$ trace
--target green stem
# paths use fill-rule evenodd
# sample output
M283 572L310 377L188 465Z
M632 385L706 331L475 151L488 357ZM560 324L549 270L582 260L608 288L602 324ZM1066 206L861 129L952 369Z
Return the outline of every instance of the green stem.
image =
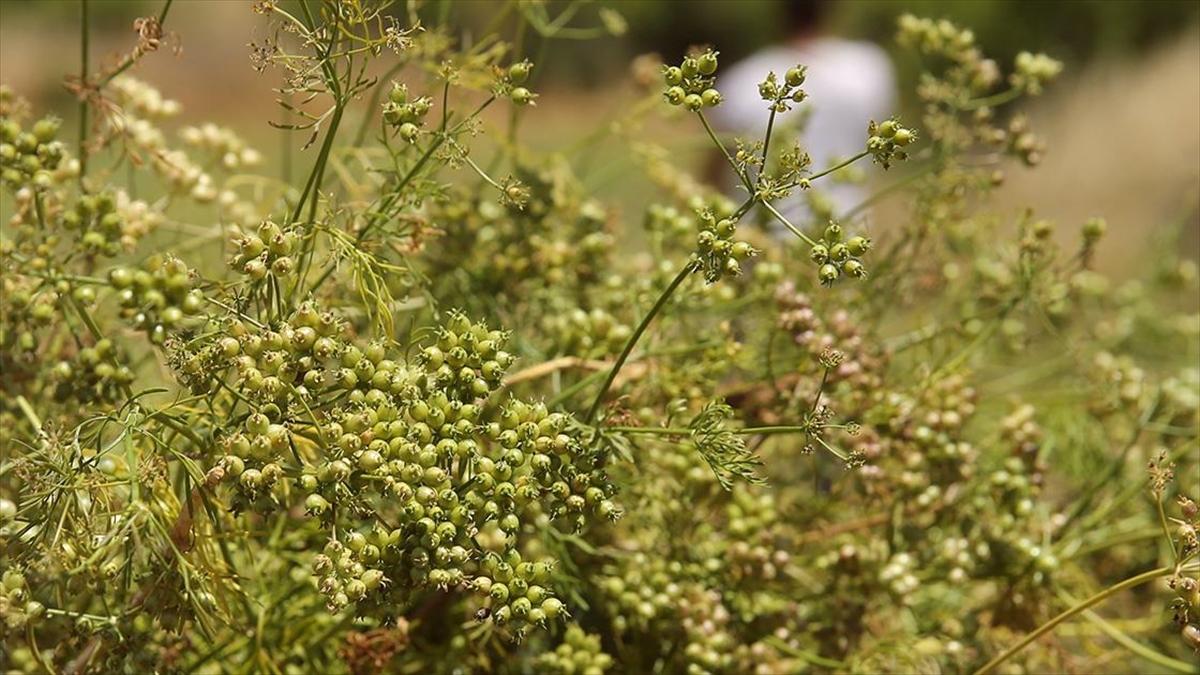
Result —
M869 155L869 151L863 151L858 154L838 164L824 170L807 178L810 183L827 175L831 174L852 164Z
M755 192L753 185L745 174L738 166L724 145L719 139L702 111L696 111L696 113L713 143L718 147L725 159L751 195Z
M1168 542L1170 546L1172 554L1172 559L1178 562L1178 553L1176 549L1174 540L1168 524L1163 505L1162 493L1156 493L1155 499L1159 521L1164 537Z
M958 108L965 111L974 110L985 107L991 107L1012 101L1019 97L1021 93L1020 89L1014 88L986 97L970 100Z
M141 54L137 52L129 55L118 68L103 78L96 89L102 89L114 79L134 64ZM174 0L167 0L157 19L160 30L163 25Z
M330 126L327 131L316 161L289 221L294 222L298 220L305 204L310 198L313 205L310 209L309 223L315 211L320 185L323 178L324 167L331 149L333 139L340 123L343 107L339 104L335 104L335 108L331 118Z
M985 675L993 671L1001 664L1022 650L1043 635L1048 633L1065 621L1125 589L1134 587L1172 573L1175 568L1171 567L1162 567L1140 574L1108 587L1066 610L1048 621L1017 643L989 661L974 674Z
M400 61L381 76L375 87L371 98L367 106L365 115L354 137L353 147L361 147L365 140L370 123L374 118L374 114L379 106L386 83L393 77L406 65L406 61Z
M767 128L764 137L762 154L761 159L761 166L759 174L759 181L761 184L762 174L766 171L770 142L772 137L773 127L777 113L774 107L772 107L768 120Z
M311 235L308 240L297 283L296 288L301 288L307 276L316 247L316 233L314 225L317 207L319 203L319 193L332 144L341 121L344 108L340 101L336 106L325 138L309 181L312 191L308 216L306 222L309 226ZM302 195L292 219L294 221L299 214L307 192L306 187L306 194Z
M625 345L609 373L603 385L597 394L585 417L585 423L591 423L595 416L605 396L623 365L631 353L634 347L653 319L664 306L676 290L695 269L694 263L690 261L683 267L644 317Z
M1128 455L1133 450L1145 427L1156 413L1159 405L1160 395L1156 392L1155 397L1139 418L1136 425L1120 451L1112 461L1100 478L1089 485L1075 501L1075 506L1063 524L1058 531L1063 532L1078 519L1088 513L1096 514L1092 509L1094 499L1104 487L1112 484L1126 467Z
M838 220L844 222L849 220L885 197L902 189L932 172L937 165L931 162L924 167L911 173L907 176L877 191L845 212L838 216Z
M690 434L691 430L684 427L636 427L620 426L618 427L610 427L607 429L611 432L633 434L660 435L686 435Z
M1134 654L1150 662L1179 673L1196 673L1196 668L1192 665L1161 653L1141 643L1104 619L1098 614L1091 610L1085 610L1083 614L1084 618L1096 625L1099 629L1120 645L1124 647ZM1075 604L1076 600L1061 590L1058 595L1063 601Z
M769 202L763 201L762 204L772 215L775 218L786 227L794 234L805 242L810 246L816 246L816 242L805 234L785 217L773 206Z
M828 658L808 651L793 647L777 637L771 636L766 641L776 648L785 653L803 660L815 665L837 670L842 670L846 668L846 664L844 662Z

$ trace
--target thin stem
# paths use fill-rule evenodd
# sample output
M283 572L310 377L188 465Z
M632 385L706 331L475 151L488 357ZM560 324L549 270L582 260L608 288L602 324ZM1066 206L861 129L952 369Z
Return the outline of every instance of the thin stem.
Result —
M809 427L800 425L769 425L771 426L747 427L735 431L735 433L750 435L770 435L800 433L808 433L812 430Z
M358 147L363 146L370 123L374 118L374 113L378 109L386 83L406 65L406 61L400 61L381 76L375 87L366 109L364 117L354 137L353 146Z
M339 104L335 104L335 108L331 119L330 126L327 131L316 161L289 221L294 222L298 220L305 204L309 199L311 194L313 205L310 209L310 222L315 210L315 204L318 200L317 195L323 175L325 163L331 150L333 138L337 131L340 121L343 107Z
M761 166L759 174L759 180L761 183L762 173L766 170L769 148L773 130L774 123L777 113L774 107L772 107L768 120L767 128L764 137L761 161Z
M377 223L387 218L383 217L402 191L446 139L447 134L452 134L456 132L464 125L479 115L496 99L494 95L487 99L470 115L447 132L445 129L440 130L437 139L432 143L399 183L393 190L390 198L376 213L356 237L356 242L361 242Z
M1084 618L1096 625L1099 629L1120 645L1141 658L1176 672L1187 673L1196 673L1193 665L1168 656L1148 647L1125 633L1091 610L1085 610L1083 614ZM1060 591L1058 596L1066 602L1073 603L1077 601L1064 592Z
M118 68L104 77L102 81L98 84L97 89L102 89L114 79L134 64L143 54L139 49L135 49L135 51L126 57L126 58ZM164 6L159 15L157 20L160 30L165 20L174 0L166 0Z
M846 668L846 664L844 662L821 656L818 654L794 647L775 636L767 638L766 642L783 652L808 662L814 665L836 670L842 670Z
M336 106L332 119L319 155L313 170L313 176L310 180L312 191L308 216L306 222L312 230L312 235L308 242L307 250L303 260L301 272L298 278L296 288L301 288L307 276L316 247L316 232L313 226L315 222L316 210L319 203L319 193L332 144L341 121L344 108L340 101ZM293 216L293 222L299 213L304 200L303 194Z
M863 151L858 154L838 164L837 164L807 178L810 183L827 175L831 174L852 164L869 155L869 151Z
M695 269L694 262L688 261L660 296L632 334L610 371L603 385L596 396L584 419L585 423L591 423L595 416L606 394L613 383L618 373L628 358L634 347L653 319L664 306L676 290Z
M794 225L773 206L769 202L763 201L762 204L773 216L794 234L811 246L816 246L816 242L805 234Z
M1017 643L989 661L974 674L985 675L993 671L1001 664L1022 650L1043 635L1051 631L1063 622L1088 609L1120 591L1134 587L1172 573L1175 567L1162 567L1140 574L1108 587L1064 611L1030 633Z
M1022 92L1016 88L1012 88L993 95L968 101L958 108L965 111L974 110L985 107L991 107L1009 102L1019 97Z
M1172 554L1172 559L1178 562L1178 552L1176 549L1174 539L1171 533L1166 517L1161 493L1156 493L1155 497L1156 507L1160 525L1164 536L1170 546Z
M696 113L713 143L718 147L725 159L751 195L755 192L753 185L745 174L738 166L724 145L719 139L702 111L697 111Z
M512 154L515 165L518 152L517 143L520 119L520 106L510 105L506 137L506 151ZM527 22L522 14L518 12L517 17L516 35L513 44L512 53L514 62L524 58L524 44Z
M911 173L907 176L886 187L880 189L839 216L838 220L845 222L852 218L885 197L898 191L929 174L937 165L931 162L924 167Z
M808 413L810 417L815 413L820 402L823 390L827 383L830 370L829 368L824 368L821 381L819 385L812 404Z

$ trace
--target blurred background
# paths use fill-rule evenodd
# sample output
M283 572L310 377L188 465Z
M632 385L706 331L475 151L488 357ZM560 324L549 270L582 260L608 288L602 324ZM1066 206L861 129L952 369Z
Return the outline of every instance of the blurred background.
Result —
M897 112L909 121L920 119L914 96L918 70L911 56L894 44L895 18L903 12L952 20L974 30L978 44L1008 72L1017 51L1043 51L1067 64L1063 77L1027 109L1036 131L1050 145L1041 166L1031 171L1014 168L996 198L1003 211L1015 214L1028 207L1072 233L1087 216L1104 215L1114 236L1101 250L1100 264L1119 275L1135 270L1149 234L1168 224L1178 225L1180 254L1195 258L1200 245L1196 203L1200 189L1200 3L1194 0L1037 2L900 0L875 2L865 0L826 3L821 34L874 42L890 56L897 78ZM534 88L541 94L523 139L539 148L560 148L586 136L645 94L632 83L630 64L640 55L654 53L675 61L693 43L719 47L723 66L791 38L790 0L691 0L684 2L630 0L585 4L568 25L600 28L595 39L528 40L528 52L538 63ZM268 157L279 157L280 133L265 122L280 117L274 96L275 75L257 73L250 65L248 43L267 37L267 25L248 0L176 0L166 23L169 47L149 56L131 72L184 105L182 123L213 121L233 128ZM73 0L1 0L0 5L0 80L33 102L36 114L52 110L69 120L76 107L62 80L79 69L79 3ZM134 18L159 13L161 1L90 0L92 67L112 65L134 42ZM590 160L601 165L591 187L635 216L653 195L643 178L628 170L623 146L612 144ZM423 2L417 11L429 23L442 18L477 36L500 2ZM672 150L679 163L703 173L695 128L655 118L641 132ZM550 15L557 15L569 3L547 2Z

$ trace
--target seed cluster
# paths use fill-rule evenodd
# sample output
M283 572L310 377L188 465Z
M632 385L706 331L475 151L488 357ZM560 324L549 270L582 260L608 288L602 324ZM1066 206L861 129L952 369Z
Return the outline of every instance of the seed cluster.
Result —
M547 675L602 675L613 666L613 658L602 650L599 635L586 633L579 625L571 623L565 632L563 640L553 651L542 654L537 661L538 672L543 672Z
M134 380L135 374L128 365L129 359L112 340L106 338L98 341L92 346L82 348L72 358L58 361L50 371L55 388L54 395L58 401L72 401L84 404L97 405L111 404L120 401L127 388Z
M45 606L40 602L30 597L25 576L18 571L9 569L5 571L0 579L0 637L5 637L8 633L17 634L23 631L27 624L38 621L45 613Z
M841 226L833 221L825 229L822 238L810 250L810 258L818 267L818 278L823 285L831 285L844 275L861 279L867 277L867 270L860 259L871 247L871 240L862 236L855 236L847 239Z
M398 83L393 83L388 100L383 109L384 118L387 123L397 129L399 136L408 143L414 143L417 139L424 119L432 106L432 99L426 96L418 97L410 101L408 89L406 85Z
M47 117L38 121L28 130L24 130L17 120L7 117L0 120L0 178L6 186L16 189L24 185L34 185L41 188L49 187L55 180L54 174L67 154L61 141L56 140L61 123L57 118Z
M72 209L65 211L62 216L62 223L67 230L81 232L80 243L86 252L91 255L115 256L120 252L125 241L125 224L112 195L106 193L82 196Z
M664 66L663 77L667 87L663 97L673 106L681 105L693 112L698 112L704 108L718 106L722 100L721 93L714 88L715 76L718 66L718 52L711 49L685 57L679 66Z
M614 519L620 515L594 454L585 450L569 416L515 398L503 403L493 415L485 414L488 399L497 391L513 358L503 347L508 335L456 314L410 362L392 359L381 342L359 347L345 340L341 322L307 304L279 331L259 332L243 325L216 343L223 357L237 360L237 390L258 409L245 418L244 428L226 437L224 467L237 480L238 504L258 510L274 510L286 495L280 461L297 445L316 443L320 458L297 479L307 514L330 525L362 513L364 527L329 543L313 564L331 611L366 600L373 605L414 588L471 586L485 596L486 617L508 626L515 636L567 613L548 588L550 564L524 563L516 546L524 529L541 519L564 523L578 532L592 519ZM344 402L315 417L311 410L330 397ZM382 508L380 521L368 517Z
M230 261L231 265L253 280L260 281L270 274L278 278L287 278L296 270L296 262L291 255L296 248L298 237L296 228L284 228L270 221L264 221L254 233L247 234L236 241L238 252Z
M770 103L771 110L776 113L784 113L791 109L791 105L803 102L807 98L807 94L801 87L806 79L806 66L798 65L787 70L781 80L774 72L770 72L767 76L757 87L761 98Z
M693 260L704 275L706 282L712 284L725 277L741 275L741 262L755 255L757 251L748 243L734 238L737 228L736 215L725 210L718 204L716 209L703 209L697 212L697 222L699 230L696 240L696 252L693 256Z
M193 322L205 308L204 292L194 287L195 280L191 271L180 259L168 256L150 258L141 270L117 266L109 271L108 279L113 288L117 290L122 316L136 328L145 331L154 344L162 344L166 339L169 330L176 329Z
M871 155L874 161L886 169L895 161L902 161L908 159L908 154L905 148L911 144L918 138L914 130L901 126L897 120L893 118L877 124L872 120L868 126L868 133L867 150Z
M587 357L598 357L613 354L620 351L632 333L632 328L620 322L609 312L601 308L595 308L590 311L577 308L567 313L547 316L543 323L544 330L553 340L557 351L563 354Z

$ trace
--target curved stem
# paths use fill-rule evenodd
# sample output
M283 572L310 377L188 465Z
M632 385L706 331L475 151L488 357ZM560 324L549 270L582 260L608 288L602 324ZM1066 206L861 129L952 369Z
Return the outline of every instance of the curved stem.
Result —
M668 300L682 283L695 269L694 262L688 261L656 301L654 305L644 317L625 345L610 371L603 385L597 394L584 419L585 423L591 423L595 416L607 392L615 380L618 373L628 358L634 347L653 319L665 305Z
M1083 614L1084 618L1096 625L1099 629L1120 645L1136 655L1148 661L1176 672L1185 673L1195 673L1196 669L1193 665L1174 658L1148 647L1125 633L1091 610L1085 610ZM1061 590L1058 594L1064 601L1074 603L1074 599Z
M1118 592L1170 574L1174 571L1174 567L1160 567L1124 580L1097 593L1059 614L1029 634L1019 642L987 662L983 667L976 671L975 675L985 675L993 671L1001 664L1022 650L1043 635L1051 631L1063 622L1086 610Z

